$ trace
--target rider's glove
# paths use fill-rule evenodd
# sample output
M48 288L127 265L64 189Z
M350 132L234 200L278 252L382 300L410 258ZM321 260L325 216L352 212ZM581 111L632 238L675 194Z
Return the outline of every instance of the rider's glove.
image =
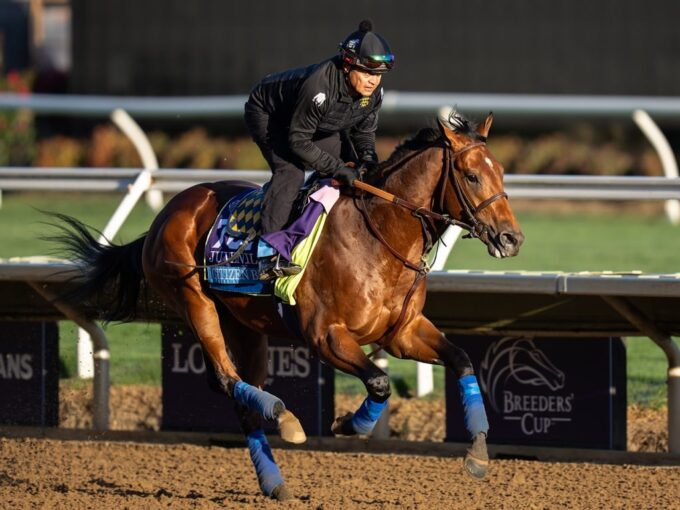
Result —
M359 158L359 162L356 166L363 167L364 173L372 174L376 169L378 165L378 159L377 155L374 150L362 153Z
M340 168L334 172L333 177L334 178L339 181L343 184L350 186L354 186L354 181L359 178L359 169L350 167L349 166L345 166Z
M378 162L374 160L365 160L360 163L361 175L362 175L366 173L371 174L376 170L378 166Z

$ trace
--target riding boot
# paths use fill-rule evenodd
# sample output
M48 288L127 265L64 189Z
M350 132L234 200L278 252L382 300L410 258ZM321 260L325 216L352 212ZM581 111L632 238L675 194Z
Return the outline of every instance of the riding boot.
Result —
M296 264L294 264L282 258L280 254L269 260L260 262L260 268L259 279L262 281L268 281L279 277L297 275L302 271L302 267Z

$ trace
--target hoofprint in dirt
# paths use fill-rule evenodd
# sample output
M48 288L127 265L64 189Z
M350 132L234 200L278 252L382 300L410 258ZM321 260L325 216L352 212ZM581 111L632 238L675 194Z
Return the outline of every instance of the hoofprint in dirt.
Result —
M390 427L392 437L412 441L443 441L445 436L445 408L443 400L409 399L392 396L390 400ZM110 397L110 427L114 430L159 430L162 412L160 387L152 386L112 386ZM667 408L653 409L630 406L628 410L628 421L627 434L629 451L666 452L668 447L667 424ZM60 390L60 426L64 428L92 428L91 402L91 391L87 389L73 389L62 386ZM357 408L362 400L362 396L336 395L335 416L340 416Z
M0 499L3 508L18 510L27 508L110 509L241 508L312 509L459 508L463 509L572 508L584 509L595 508L680 508L680 467L651 467L502 460L494 461L485 481L474 481L462 473L462 457L442 458L395 455L346 454L286 450L274 451L294 498L285 502L275 502L262 496L245 449L229 449L188 445L164 445L36 439L0 439Z

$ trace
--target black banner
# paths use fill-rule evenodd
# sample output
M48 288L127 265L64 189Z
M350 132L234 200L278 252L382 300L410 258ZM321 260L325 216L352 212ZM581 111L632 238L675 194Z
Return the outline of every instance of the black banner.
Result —
M166 430L182 430L239 433L241 429L232 404L223 393L216 391L209 386L203 354L200 345L185 327L162 325L162 387L163 413L162 428ZM330 435L330 427L334 414L334 371L311 356L309 349L300 343L269 338L268 376L264 389L279 397L299 419L308 436ZM275 431L274 423L265 423L265 431Z
M312 64L337 54L337 44L357 28L360 19L373 18L376 31L388 41L396 57L395 70L382 78L387 91L549 94L680 95L680 67L677 63L680 37L676 20L680 18L680 2L669 0L623 0L609 1L571 0L567 2L486 0L482 8L470 2L393 0L389 2L357 0L320 0L303 4L268 0L245 2L198 0L169 3L165 0L72 0L73 20L72 72L69 78L69 93L127 95L209 95L246 94L267 74ZM507 126L515 116L508 113L501 121ZM465 112L468 100L462 99L458 106ZM455 59L451 55L451 47L456 47ZM228 119L219 118L220 127Z
M51 322L0 322L0 423L7 425L46 426L58 426L58 393L59 360L58 329L56 324Z
M451 338L455 343L466 351L472 360L483 396L490 424L488 442L500 444L518 444L581 448L626 449L626 363L625 348L620 338L566 338L496 337L469 336ZM457 381L451 371L446 372L446 419L447 441L467 442L470 435L465 431Z

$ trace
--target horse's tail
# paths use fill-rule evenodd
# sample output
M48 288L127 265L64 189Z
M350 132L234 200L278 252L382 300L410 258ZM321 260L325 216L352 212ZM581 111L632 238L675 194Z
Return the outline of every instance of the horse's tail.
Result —
M96 305L105 321L132 321L137 317L138 301L144 278L142 266L142 251L146 233L132 242L124 245L100 244L91 231L98 232L72 217L57 213L47 213L59 220L55 226L61 231L47 239L58 242L69 257L77 262L81 269L81 274L74 278L72 283L66 291L59 296L58 300L74 304L88 302Z

